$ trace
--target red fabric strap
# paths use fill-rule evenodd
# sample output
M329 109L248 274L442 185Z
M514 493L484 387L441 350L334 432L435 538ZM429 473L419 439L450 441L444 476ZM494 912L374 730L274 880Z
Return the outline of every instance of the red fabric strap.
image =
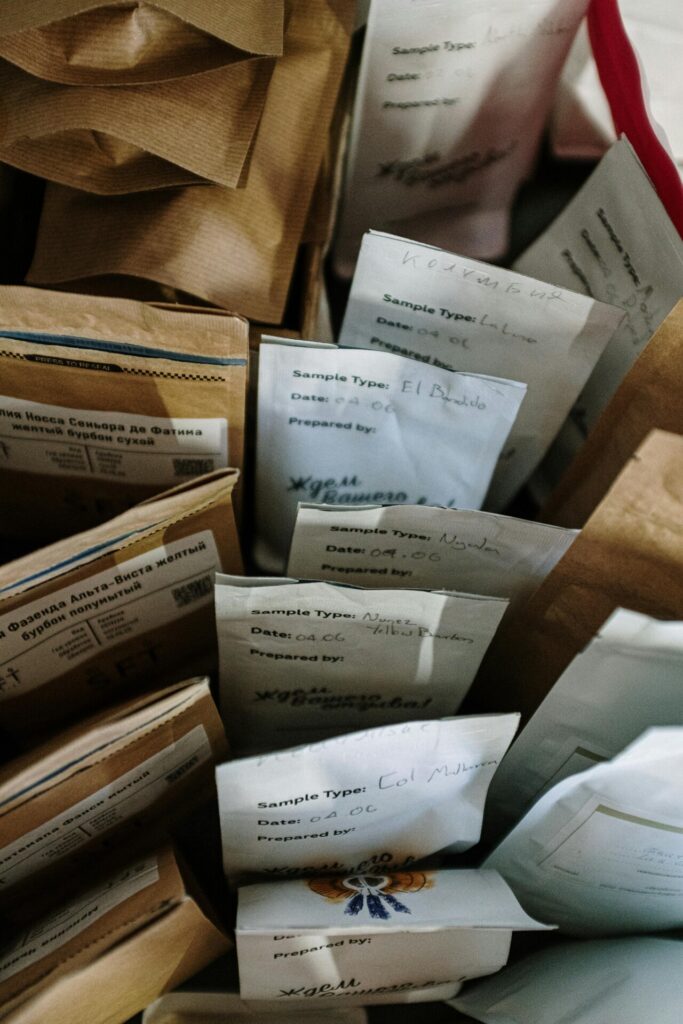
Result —
M591 0L587 17L591 43L602 86L608 100L617 134L625 134L636 152L679 234L683 237L683 187L678 169L659 139L653 127L644 97L639 65L622 21L617 0Z

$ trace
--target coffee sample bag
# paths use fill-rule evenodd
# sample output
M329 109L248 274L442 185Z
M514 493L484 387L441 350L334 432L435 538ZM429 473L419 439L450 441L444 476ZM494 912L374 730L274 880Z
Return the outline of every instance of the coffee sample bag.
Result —
M310 207L313 191L327 145L329 129L349 47L355 5L352 0L299 0L289 3L283 55L276 63L251 157L246 187L232 190L214 186L168 190L121 197L99 197L56 185L48 186L38 244L29 277L31 283L52 284L95 278L93 288L100 289L102 276L121 275L162 284L265 323L279 323L283 317L294 266Z
M164 309L129 300L95 298L17 287L0 287L0 485L3 491L0 530L6 537L42 542L94 526L146 498L199 475L229 466L242 467L248 351L248 325L242 318L213 311ZM43 501L49 487L50 503Z
M189 78L140 86L65 86L39 80L8 63L0 61L0 87L6 104L0 155L4 162L39 176L94 193L107 194L131 193L180 185L213 182L233 189L245 181L251 149L263 108L274 63L270 58L253 58L198 74Z
M0 729L17 737L57 728L61 723L112 701L119 693L152 689L213 669L216 658L213 581L215 570L243 571L230 494L239 474L234 470L223 470L178 488L134 508L102 525L0 567Z
M507 961L513 931L529 931L545 929L522 910L510 888L496 872L471 870L404 871L390 874L379 868L361 874L250 885L239 889L236 934L241 996L247 1000L274 1000L300 1006L363 1004L427 1001L456 995L463 981L498 971Z
M277 56L282 53L283 21L283 0L162 0L103 0L31 0L17 4L4 4L0 13L0 56L33 75L51 81L77 85L119 85L158 82L191 75L241 60L252 54Z
M47 885L45 875L76 873L112 848L122 849L168 827L214 793L214 764L225 756L227 748L224 732L206 679L191 680L157 694L134 698L79 724L0 769L0 900L13 899L18 891L35 893Z

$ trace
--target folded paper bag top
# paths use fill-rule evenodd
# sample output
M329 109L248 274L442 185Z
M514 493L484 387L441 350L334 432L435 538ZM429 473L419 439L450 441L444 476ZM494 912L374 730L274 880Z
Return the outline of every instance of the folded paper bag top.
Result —
M216 770L224 864L228 877L267 874L272 878L319 873L344 873L369 870L378 865L388 870L404 867L439 851L463 852L479 841L483 808L489 783L517 728L519 716L512 714L416 721L351 733L318 743L219 765Z
M118 843L136 840L136 830L143 826L146 839L161 825L166 829L199 801L210 799L213 791L213 764L226 755L227 743L206 678L171 687L159 694L139 697L116 706L68 730L0 770L0 899L14 899L28 888L35 893L36 875L72 871Z
M25 171L93 193L114 194L138 192L180 185L212 182L232 189L245 183L255 135L263 109L274 64L273 58L252 58L175 81L139 86L104 87L92 86L67 86L41 81L9 63L0 61L3 118L0 157L6 162Z
M86 85L132 84L159 81L190 75L241 59L247 54L277 56L282 53L284 0L159 0L134 3L110 0L26 0L19 5L4 5L0 15L0 56L38 77L67 84Z
M49 186L43 211L39 245L31 272L31 282L45 284L120 275L154 281L265 323L279 323L284 313L292 274L321 163L350 41L354 9L353 0L299 0L289 8L283 57L276 63L252 152L246 187L233 190L210 186L105 198L55 185Z
M87 882L83 890L48 915L31 922L29 933L0 954L0 994L5 1024L116 1024L122 1024L162 993L187 979L231 947L230 941L216 921L188 871L170 848L162 848Z
M495 871L451 870L384 872L380 864L364 872L346 877L315 877L304 880L251 885L239 889L236 933L241 995L247 1000L279 999L286 1003L313 1005L319 998L371 1003L402 1002L420 992L424 1001L440 997L433 991L449 984L454 995L463 980L494 972L506 963L513 930L542 930L548 927L530 918L520 906L509 886Z
M0 475L4 496L0 518L0 532L7 537L30 540L33 546L97 525L136 503L182 481L227 466L242 468L248 355L248 324L242 317L217 311L163 309L131 300L90 297L11 286L0 289ZM49 483L51 496L49 505L42 500Z
M0 567L0 728L19 738L56 728L67 720L108 703L120 693L156 688L212 668L216 658L213 573L230 565L235 573L243 571L230 493L240 474L235 470L223 470L198 479L139 505L102 525Z
M380 590L321 582L277 578L235 577L216 574L216 615L222 716L234 749L241 754L251 754L318 740L353 730L361 717L365 727L412 720L418 714L435 719L456 713L508 605L506 600L454 592Z
M577 531L475 510L416 505L333 505L299 502L287 567L288 576L310 580L319 579L373 588L398 588L445 589L508 599L510 609L526 601L577 537ZM405 562L396 572L395 559ZM347 544L343 538L352 538L353 544Z

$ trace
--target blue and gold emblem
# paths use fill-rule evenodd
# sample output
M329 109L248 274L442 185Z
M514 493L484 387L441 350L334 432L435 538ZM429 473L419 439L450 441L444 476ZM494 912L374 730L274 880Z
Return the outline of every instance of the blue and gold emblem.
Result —
M348 901L343 913L352 916L357 916L366 908L371 918L386 920L391 917L393 913L410 914L411 910L407 905L397 898L396 893L409 893L432 887L433 881L429 874L422 872L400 872L386 875L357 874L343 878L324 878L310 879L307 884L312 891L332 902Z

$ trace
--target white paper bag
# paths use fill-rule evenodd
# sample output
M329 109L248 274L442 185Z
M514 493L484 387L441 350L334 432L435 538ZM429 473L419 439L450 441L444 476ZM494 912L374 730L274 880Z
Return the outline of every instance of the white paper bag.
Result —
M521 733L504 759L492 783L487 804L487 823L498 833L514 824L532 802L560 780L614 756L649 727L657 725L683 725L683 622L661 622L644 615L619 609L614 612L588 647L572 661Z
M469 987L450 1004L469 1018L489 1024L623 1024L680 1024L681 1004L683 997L683 944L680 940L645 937L565 943L539 951L506 968L496 976Z
M370 232L364 236L339 341L340 345L394 353L453 370L497 375L527 383L528 393L498 462L486 500L487 506L495 510L504 508L528 479L557 434L602 353L624 316L623 310L563 288L549 287L538 280L392 235Z
M335 256L336 268L350 277L363 232L370 228L384 229L483 258L499 257L506 249L510 206L520 185L532 171L540 139L565 57L587 6L587 0L497 0L484 4L477 0L371 0L353 117Z
M258 565L270 572L283 571L299 500L312 500L330 504L405 503L455 505L478 508L483 501L496 462L526 392L525 384L492 377L456 373L416 363L403 357L316 344L269 339L260 346L257 437L255 554Z
M359 586L384 588L399 587L452 590L508 599L510 609L530 596L569 547L579 532L486 512L418 506L336 506L299 503L287 569L290 577L331 580Z
M484 863L502 873L528 912L571 933L583 935L606 935L680 928L683 924L683 807L680 796L683 761L683 727L652 728L612 760L566 779L547 792Z
M573 289L623 309L627 315L597 365L577 403L572 419L580 440L592 425L649 339L683 294L683 243L630 144L624 137L615 143L580 190L554 222L515 262L513 269L561 287Z
M526 915L505 882L496 872L469 870L405 871L389 875L380 870L366 874L251 885L239 889L236 934L241 996L246 999L266 999L309 1006L321 1003L399 1003L421 991L423 1001L441 998L444 987L450 987L449 997L455 994L463 980L492 973L506 964L513 930L543 930L543 926Z
M216 613L219 655L221 712L234 751L255 753L322 739L354 730L361 721L367 727L412 720L418 715L437 718L454 714L465 696L508 604L505 600L465 594L445 594L420 591L368 590L322 582L302 582L291 579L216 576Z
M310 874L387 870L406 867L447 847L455 853L468 849L479 840L484 800L491 779L517 728L519 716L512 714L419 721L356 732L319 743L223 764L216 768L224 867L227 875L264 874L279 878Z

